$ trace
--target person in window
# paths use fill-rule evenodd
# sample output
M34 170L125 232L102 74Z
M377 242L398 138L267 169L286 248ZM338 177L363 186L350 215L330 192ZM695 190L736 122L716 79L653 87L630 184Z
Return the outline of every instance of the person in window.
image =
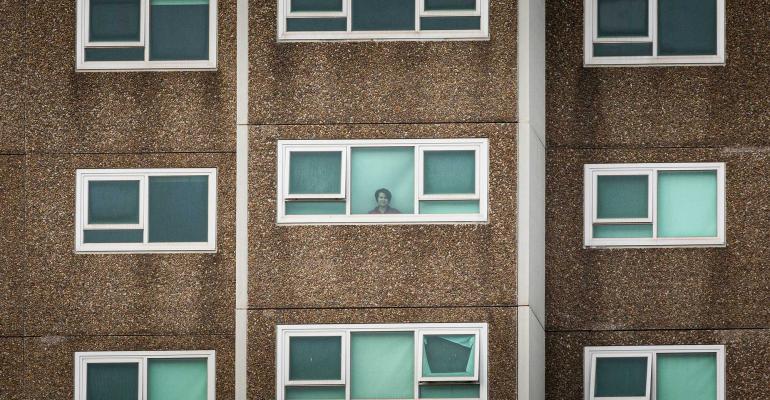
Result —
M375 199L378 205L368 213L370 214L402 214L399 210L390 206L392 195L388 189L382 188L376 191L374 195Z

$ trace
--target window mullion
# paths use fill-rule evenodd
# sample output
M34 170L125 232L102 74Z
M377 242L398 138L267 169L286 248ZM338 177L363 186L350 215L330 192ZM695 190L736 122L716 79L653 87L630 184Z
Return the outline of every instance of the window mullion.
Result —
M352 151L352 146L350 145L345 146L346 158L346 168L344 172L346 180L345 196L346 208L346 215L351 215L351 200L352 194L351 179L352 173L351 169ZM347 0L345 1L351 1Z
M657 13L658 5L658 0L649 0L650 2L649 6L650 12L649 16L651 29L650 35L652 40L652 56L657 58L658 54L658 17L657 19L658 11Z
M140 22L143 38L142 38L144 46L144 58L145 62L149 62L150 60L149 56L150 52L150 41L149 37L150 29L150 4L151 0L142 0L141 6L143 7L142 14Z
M149 175L144 175L141 180L141 187L140 210L140 214L142 215L143 233L143 243L148 245L149 241L149 179Z
M659 169L653 169L651 174L650 181L650 187L652 210L652 236L653 240L658 239L657 218L658 210L658 182L657 184Z

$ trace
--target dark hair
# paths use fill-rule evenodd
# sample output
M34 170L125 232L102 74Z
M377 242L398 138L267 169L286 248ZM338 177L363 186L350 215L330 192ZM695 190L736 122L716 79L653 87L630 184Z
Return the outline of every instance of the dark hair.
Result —
M374 195L375 200L377 200L379 196L380 193L383 193L390 202L392 198L392 195L390 191L388 189L384 188L381 188L377 190Z

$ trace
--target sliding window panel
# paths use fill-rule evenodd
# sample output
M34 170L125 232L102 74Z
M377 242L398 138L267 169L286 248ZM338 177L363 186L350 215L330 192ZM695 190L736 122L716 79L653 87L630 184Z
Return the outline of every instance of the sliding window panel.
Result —
M657 355L656 372L656 400L677 400L686 399L709 400L717 400L717 353L662 353Z
M89 0L88 21L89 28L88 39L91 42L139 42L141 39L141 0Z
M394 213L413 214L415 197L415 170L414 147L361 147L352 149L351 164L351 214L365 214L372 213L378 205L375 194L379 189L387 189L391 194L390 207L394 209Z
M405 399L414 397L414 332L353 332L351 336L350 372L351 380L351 399Z
M718 187L716 171L661 171L658 177L658 207L657 212L659 237L716 237L718 233Z
M130 362L132 363L88 363L86 371L87 375L86 400L137 400L139 395L139 363Z
M612 37L647 37L649 33L649 1L656 1L654 0L597 0L597 34L599 38Z
M148 360L147 373L147 400L168 400L172 399L197 400L207 400L208 386L208 375L207 366L208 360L204 358L157 358Z
M683 56L681 55L717 55L717 0L658 0L658 55Z
M149 181L149 242L206 242L208 238L209 176L150 176Z
M647 357L597 357L595 361L595 376L594 391L593 395L596 397L626 397L631 398L644 397L647 395L649 362L651 360Z
M150 60L209 60L209 15L210 9L209 0L151 0L150 19Z
M415 0L352 0L352 31L409 31L415 29Z

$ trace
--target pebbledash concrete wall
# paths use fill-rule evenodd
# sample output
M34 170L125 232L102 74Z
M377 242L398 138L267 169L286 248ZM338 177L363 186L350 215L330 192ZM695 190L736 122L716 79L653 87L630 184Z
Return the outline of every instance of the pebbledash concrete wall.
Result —
M275 397L275 333L277 324L456 322L489 322L489 399L515 399L517 395L517 32L516 0L494 0L490 2L490 41L415 41L292 43L276 43L276 2L271 0L249 0L248 156L248 318L247 399L266 399ZM276 145L280 139L471 138L489 138L490 169L489 182L489 224L469 224L279 226L276 222Z
M740 0L726 2L726 66L697 67L583 68L583 0L547 1L547 104L549 147L547 158L547 248L546 254L547 338L547 399L583 399L583 350L584 346L615 345L724 344L726 348L726 382L728 400L770 398L770 285L770 248L770 189L766 183L770 164L770 94L770 43L763 38L770 9L769 3ZM723 248L582 249L583 217L579 206L583 198L583 165L589 163L625 163L629 162L726 162L726 210L727 246Z
M233 398L234 341L235 157L235 2L220 2L218 72L161 72L75 73L76 2L72 0L21 1L0 0L0 24L4 32L0 39L0 157L0 394L0 400L73 398L73 356L76 351L214 349L217 353L217 398ZM218 171L218 251L213 254L74 254L75 171L79 168L164 168L168 167L216 167Z

